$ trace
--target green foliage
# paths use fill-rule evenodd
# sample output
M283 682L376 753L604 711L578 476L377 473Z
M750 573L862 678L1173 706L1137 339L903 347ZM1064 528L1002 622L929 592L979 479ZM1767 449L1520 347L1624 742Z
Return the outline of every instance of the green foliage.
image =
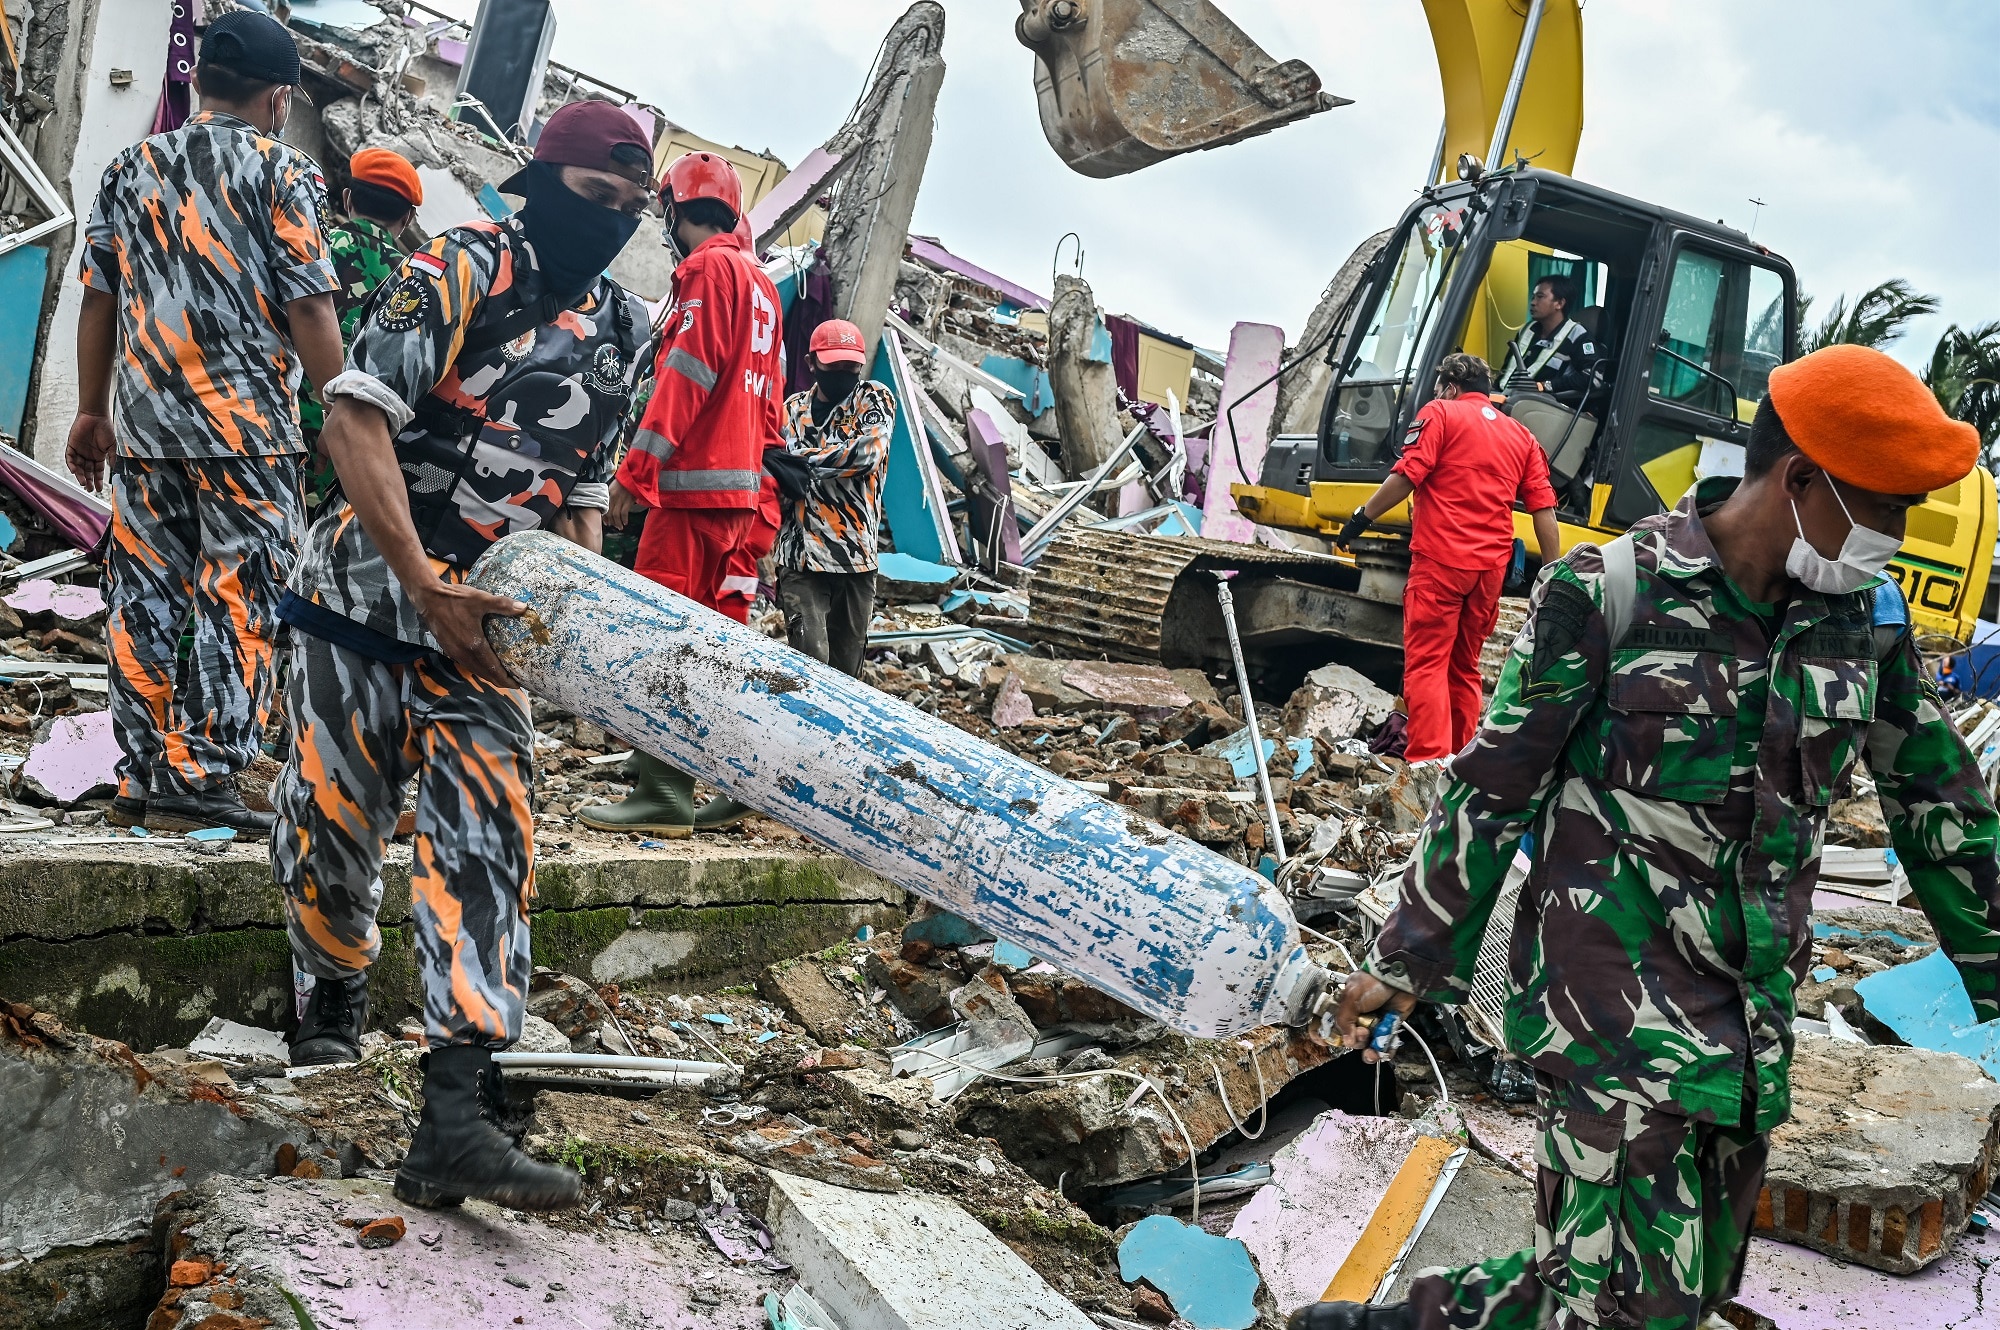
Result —
M1884 281L1856 298L1850 306L1845 296L1839 297L1816 328L1805 325L1814 298L1802 294L1798 303L1801 354L1805 354L1835 344L1851 344L1881 349L1900 339L1911 321L1936 313L1941 304L1937 297L1918 293L1910 282L1901 278Z
M1941 336L1921 376L1949 415L1976 426L1989 459L2000 440L2000 320L1964 329L1954 324Z
M297 1319L299 1330L319 1330L315 1322L299 1297L287 1288L280 1286L278 1290L288 1303Z

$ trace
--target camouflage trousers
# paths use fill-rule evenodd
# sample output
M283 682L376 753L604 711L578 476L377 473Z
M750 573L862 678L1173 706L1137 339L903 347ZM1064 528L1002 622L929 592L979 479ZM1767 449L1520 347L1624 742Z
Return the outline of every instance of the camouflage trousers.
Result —
M406 665L381 662L298 631L295 636L288 696L294 748L273 795L278 818L269 846L273 873L284 895L290 942L302 968L319 977L343 977L363 971L379 956L383 857L402 810L404 790L414 776L417 786L411 878L412 933L429 1043L504 1047L520 1036L530 964L528 905L532 895L532 729L525 694L469 679L436 653Z
M109 708L122 753L117 769L121 796L186 795L225 786L258 757L273 696L278 605L304 529L297 455L207 459L115 457L110 474L112 520L107 569ZM178 661L184 630L193 638L185 666Z
M1691 1330L1735 1294L1741 1275L1767 1160L1767 1138L1746 1127L1721 1127L1607 1098L1578 1085L1542 1079L1543 1128L1538 1153L1536 1248L1455 1270L1421 1272L1410 1285L1413 1330L1571 1330L1575 1327L1614 1327L1618 1330Z

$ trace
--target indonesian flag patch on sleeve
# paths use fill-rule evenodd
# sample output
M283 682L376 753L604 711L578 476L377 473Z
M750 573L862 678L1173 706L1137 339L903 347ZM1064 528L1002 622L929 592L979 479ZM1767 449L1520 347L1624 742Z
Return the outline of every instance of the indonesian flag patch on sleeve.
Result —
M413 269L434 279L441 279L446 275L447 266L444 260L427 250L411 254L407 262Z

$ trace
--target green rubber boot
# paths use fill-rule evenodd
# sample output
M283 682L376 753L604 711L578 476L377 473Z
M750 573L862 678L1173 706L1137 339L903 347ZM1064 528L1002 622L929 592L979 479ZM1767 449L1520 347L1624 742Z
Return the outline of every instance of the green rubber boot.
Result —
M703 804L695 813L694 826L697 831L721 831L733 828L753 814L755 810L725 794L719 794Z
M636 778L632 791L619 803L588 808L576 814L581 824L601 831L640 833L671 839L691 837L696 819L693 801L694 778L645 753L634 752Z

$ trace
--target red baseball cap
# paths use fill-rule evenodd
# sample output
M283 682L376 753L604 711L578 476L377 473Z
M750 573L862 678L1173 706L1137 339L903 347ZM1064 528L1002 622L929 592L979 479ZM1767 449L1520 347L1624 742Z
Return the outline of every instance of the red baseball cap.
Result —
M624 110L607 102L587 100L570 103L558 109L545 123L536 142L534 160L556 166L568 165L613 172L651 188L652 145L644 131ZM639 168L613 160L612 150L623 143L642 152L648 167ZM523 169L498 187L517 196L524 194L528 177Z
M825 321L816 327L810 338L809 353L823 364L848 363L859 365L865 362L864 340L857 326L846 320L834 319Z

